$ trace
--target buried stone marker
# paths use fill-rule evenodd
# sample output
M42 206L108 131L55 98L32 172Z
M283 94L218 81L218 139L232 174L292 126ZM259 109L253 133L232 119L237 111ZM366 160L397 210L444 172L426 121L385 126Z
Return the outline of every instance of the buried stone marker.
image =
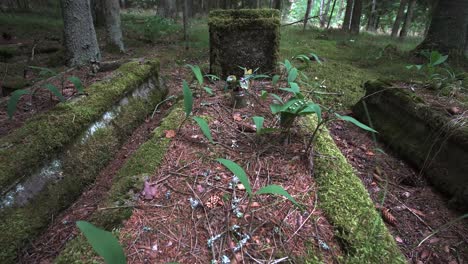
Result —
M248 69L258 69L258 73L270 73L274 72L276 67L279 53L280 29L280 14L278 10L272 9L242 9L240 10L219 10L211 11L209 16L210 46L210 72L224 79L230 75L242 76L244 71L239 67L244 67Z

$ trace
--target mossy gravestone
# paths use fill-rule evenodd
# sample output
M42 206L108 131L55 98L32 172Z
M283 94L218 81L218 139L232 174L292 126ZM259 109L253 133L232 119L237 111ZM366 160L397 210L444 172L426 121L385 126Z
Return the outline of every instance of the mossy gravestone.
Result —
M223 79L230 75L242 76L245 72L239 67L244 67L248 69L258 69L257 73L271 73L275 71L279 54L280 28L280 12L275 9L243 9L239 10L219 10L211 11L209 15L210 47L210 72L221 77Z

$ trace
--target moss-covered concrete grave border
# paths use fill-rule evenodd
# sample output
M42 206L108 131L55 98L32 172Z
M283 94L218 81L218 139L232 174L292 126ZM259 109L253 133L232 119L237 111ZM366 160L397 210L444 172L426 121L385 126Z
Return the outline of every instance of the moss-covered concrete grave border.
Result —
M450 205L464 209L468 209L468 125L463 124L463 120L459 120L457 116L451 117L439 110L433 108L414 93L406 89L393 85L391 81L373 81L365 83L366 97L354 106L353 111L363 122L368 122L368 117L362 101L364 101L367 107L368 113L374 127L379 131L379 135L398 153L421 169L436 188L452 197Z
M171 142L171 138L165 137L165 131L170 130L175 130L180 126L185 115L182 109L182 103L177 103L167 117L165 117L161 124L153 133L152 138L139 147L117 174L107 198L100 206L107 210L99 210L94 213L90 221L94 224L107 230L112 230L117 228L121 225L122 221L128 219L131 215L133 210L132 206L136 200L143 186L144 180L152 175L162 163L166 152ZM97 263L98 258L82 234L69 242L61 253L53 263L71 264L76 263Z
M323 210L334 227L337 237L342 243L343 249L346 253L342 263L407 263L376 209L366 189L352 167L347 161L331 137L328 129L323 129L318 134L314 146L314 151L320 155L314 158L314 176L318 186L319 207ZM309 131L313 131L317 123L316 118L310 117L305 119L305 125Z
M5 206L0 211L0 263L14 263L17 252L46 227L53 216L71 204L80 194L85 186L93 182L101 169L109 162L128 136L167 94L167 89L159 84L159 61L149 61L143 64L135 61L124 65L117 70L113 78L94 84L86 89L87 96L65 103L61 103L49 112L36 116L16 131L0 140L0 186L2 193L2 199L15 188L31 179L35 175L49 166L60 163L58 176L44 185L34 197L19 205Z
M224 79L229 75L242 76L244 72L238 66L254 69L259 68L258 73L274 73L279 56L280 34L280 12L275 9L241 9L239 10L215 10L210 12L208 21L210 36L210 72Z

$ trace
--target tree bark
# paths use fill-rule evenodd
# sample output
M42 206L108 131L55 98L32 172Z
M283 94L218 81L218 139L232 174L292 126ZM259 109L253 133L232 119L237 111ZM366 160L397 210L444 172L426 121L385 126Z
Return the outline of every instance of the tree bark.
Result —
M465 54L464 54L467 59L468 57L468 25L465 33L466 37L465 44Z
M273 4L273 8L276 9L281 10L282 8L282 1L280 0L274 0Z
M98 62L101 58L101 56L91 15L90 0L62 0L62 10L64 25L64 42L66 53L66 64L71 67L88 64L92 62Z
M188 21L189 5L188 0L184 0L183 15L183 27L184 35L185 49L187 50L189 49L188 40Z
M340 7L339 7L336 19L339 21L342 18L344 10L345 10L345 6L344 4L346 0L341 0L340 3Z
M120 7L119 0L103 0L103 4L104 8L105 16L107 39L108 44L114 48L117 48L121 52L125 51L122 34L121 26L120 11Z
M433 50L437 50L442 53L447 54L452 54L456 56L460 56L466 51L468 28L468 1L464 0L454 0L450 1L444 0L440 0L435 6L428 32L424 40L417 48L417 50L426 49Z
M313 0L307 0L307 5L305 15L303 27L303 31L305 31L308 21L309 16L310 14L311 8L313 5Z
M405 9L407 5L408 0L401 0L400 3L399 9L397 15L395 19L394 26L393 24L391 35L392 37L396 37L398 34L398 33L402 19L403 19Z
M411 0L409 3L405 19L401 30L399 35L401 39L404 39L407 35L409 28L410 28L413 17L414 9L416 5L416 0Z
M333 0L327 0L324 11L321 16L320 25L321 28L325 27L326 21L327 23L328 14L330 10L330 5L332 1Z
M376 0L372 0L372 2L368 18L368 22L367 25L366 30L371 31L376 31L376 23L377 13L376 8L377 2Z
M333 3L330 15L327 22L327 27L325 28L329 29L331 21L333 17L333 14L335 9L336 1L338 0L334 0Z
M360 28L360 24L362 12L362 0L355 0L353 9L351 22L350 31L353 34L359 34Z
M351 24L353 7L354 3L354 0L347 0L346 9L344 18L342 28L342 30L347 31L351 30L350 29Z
M321 0L320 3L319 13L319 17L320 27L323 28L325 24L325 18L324 14L325 4L325 0Z

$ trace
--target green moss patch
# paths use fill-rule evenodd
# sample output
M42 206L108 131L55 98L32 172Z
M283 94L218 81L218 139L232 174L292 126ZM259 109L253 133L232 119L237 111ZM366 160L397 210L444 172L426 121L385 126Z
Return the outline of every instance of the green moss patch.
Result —
M155 131L151 139L144 143L132 156L120 170L116 176L108 196L101 206L113 209L96 211L92 217L91 222L96 225L108 230L111 230L120 226L122 221L130 217L132 213L132 207L139 192L142 189L145 178L155 172L162 162L166 151L169 146L171 139L165 137L165 131L177 129L183 120L184 114L180 103L174 107L174 108ZM55 261L55 263L97 263L97 258L83 236L81 235L75 239L68 243L66 247L59 257Z
M336 231L336 235L341 242L346 253L345 263L407 263L384 224L382 219L375 209L367 191L355 173L352 167L346 160L329 134L328 130L323 129L318 135L314 146L316 154L321 154L314 159L315 168L314 175L319 187L318 194L320 206L334 226ZM311 128L315 128L316 120L310 118L307 122Z
M108 127L99 128L82 144L81 139L64 153L61 161L63 172L62 179L52 182L27 204L22 207L8 208L1 212L0 229L0 246L2 250L0 254L1 263L13 263L19 250L40 233L57 214L68 206L79 197L85 187L92 183L100 172L114 156L121 145L132 132L153 109L155 105L165 97L167 90L163 89L155 89L150 95L148 100L137 98L130 98L128 104L122 107L118 115Z
M71 143L93 122L99 119L102 115L127 94L139 86L151 76L158 77L159 62L155 61L150 61L142 65L138 62L132 62L122 66L117 72L114 78L92 85L86 89L88 95L77 100L59 104L50 111L36 116L27 122L20 128L0 139L0 190L4 190L22 178L29 175Z
M223 30L228 29L246 29L257 28L276 29L280 24L280 14L279 10L275 9L239 9L237 10L215 10L210 12L209 16L208 25L212 28Z

